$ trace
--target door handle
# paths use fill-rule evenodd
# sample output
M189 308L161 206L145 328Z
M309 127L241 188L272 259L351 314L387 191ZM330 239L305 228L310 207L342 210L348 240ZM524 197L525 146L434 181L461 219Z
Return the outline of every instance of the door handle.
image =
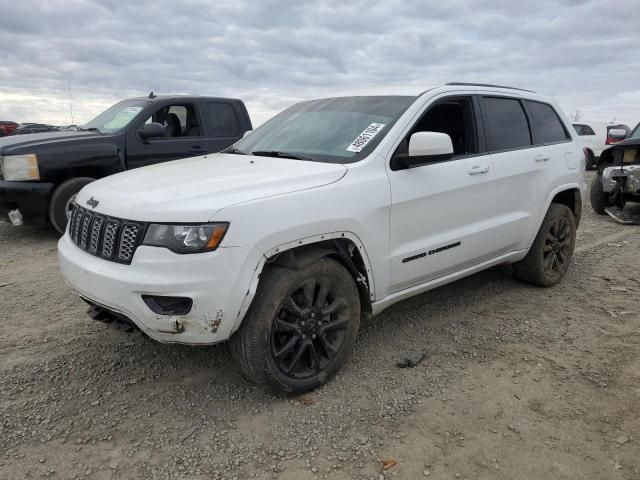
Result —
M549 155L542 154L538 155L533 159L537 162L545 162L551 159L551 156Z
M190 153L206 153L207 151L206 149L198 145L194 146L192 146L189 150Z
M485 165L473 165L468 171L469 175L479 174L486 173L489 171L489 166Z

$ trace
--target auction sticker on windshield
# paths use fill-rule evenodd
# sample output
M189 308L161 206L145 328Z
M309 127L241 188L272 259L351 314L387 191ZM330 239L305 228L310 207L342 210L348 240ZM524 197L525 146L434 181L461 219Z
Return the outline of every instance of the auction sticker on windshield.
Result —
M375 123L371 123L346 149L347 151L359 153L387 124Z

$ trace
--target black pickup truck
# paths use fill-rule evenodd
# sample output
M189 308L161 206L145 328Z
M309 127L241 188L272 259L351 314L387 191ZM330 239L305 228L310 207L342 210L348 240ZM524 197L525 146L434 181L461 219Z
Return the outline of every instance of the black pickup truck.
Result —
M74 132L53 132L3 137L0 141L0 220L8 220L15 224L49 222L61 233L65 230L73 200L81 188L92 181L125 170L167 161L202 155L222 150L239 140L252 126L246 107L241 100L224 98L180 96L162 97L151 94L145 98L135 98L119 102Z

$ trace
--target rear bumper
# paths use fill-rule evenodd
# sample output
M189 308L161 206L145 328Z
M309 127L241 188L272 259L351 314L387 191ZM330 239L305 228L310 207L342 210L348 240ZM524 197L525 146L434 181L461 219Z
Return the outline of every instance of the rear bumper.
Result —
M8 212L14 210L20 210L26 223L37 223L44 222L49 203L49 199L54 186L52 183L34 182L10 182L0 180L0 219L4 221L8 221Z
M138 247L130 265L119 264L90 255L75 245L67 232L58 243L59 262L62 273L68 284L82 297L92 304L103 307L112 312L124 316L150 337L160 342L191 344L212 344L228 339L239 317L253 277L263 254L253 247L236 247L220 248L215 251L200 254L180 255L163 248L144 246ZM161 315L153 312L143 299L142 295L187 297L193 299L193 306L187 315Z

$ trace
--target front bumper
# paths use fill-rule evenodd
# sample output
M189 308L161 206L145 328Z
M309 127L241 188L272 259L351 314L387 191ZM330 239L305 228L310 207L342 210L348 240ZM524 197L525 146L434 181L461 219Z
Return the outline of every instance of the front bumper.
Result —
M627 165L622 167L608 167L604 169L602 173L603 191L607 193L613 193L621 186L623 193L634 195L640 195L640 165Z
M50 196L54 186L52 183L36 182L10 182L0 180L0 219L4 221L8 221L8 212L17 209L22 213L26 223L33 223L45 221Z
M263 255L253 247L234 247L220 248L213 252L185 255L180 255L163 248L144 246L138 247L130 265L117 264L88 254L75 245L67 232L58 243L59 262L63 276L72 289L88 301L125 316L150 337L160 342L191 344L212 344L228 339L246 306L251 285ZM189 297L193 299L193 307L187 315L160 315L153 312L142 299L142 295Z

